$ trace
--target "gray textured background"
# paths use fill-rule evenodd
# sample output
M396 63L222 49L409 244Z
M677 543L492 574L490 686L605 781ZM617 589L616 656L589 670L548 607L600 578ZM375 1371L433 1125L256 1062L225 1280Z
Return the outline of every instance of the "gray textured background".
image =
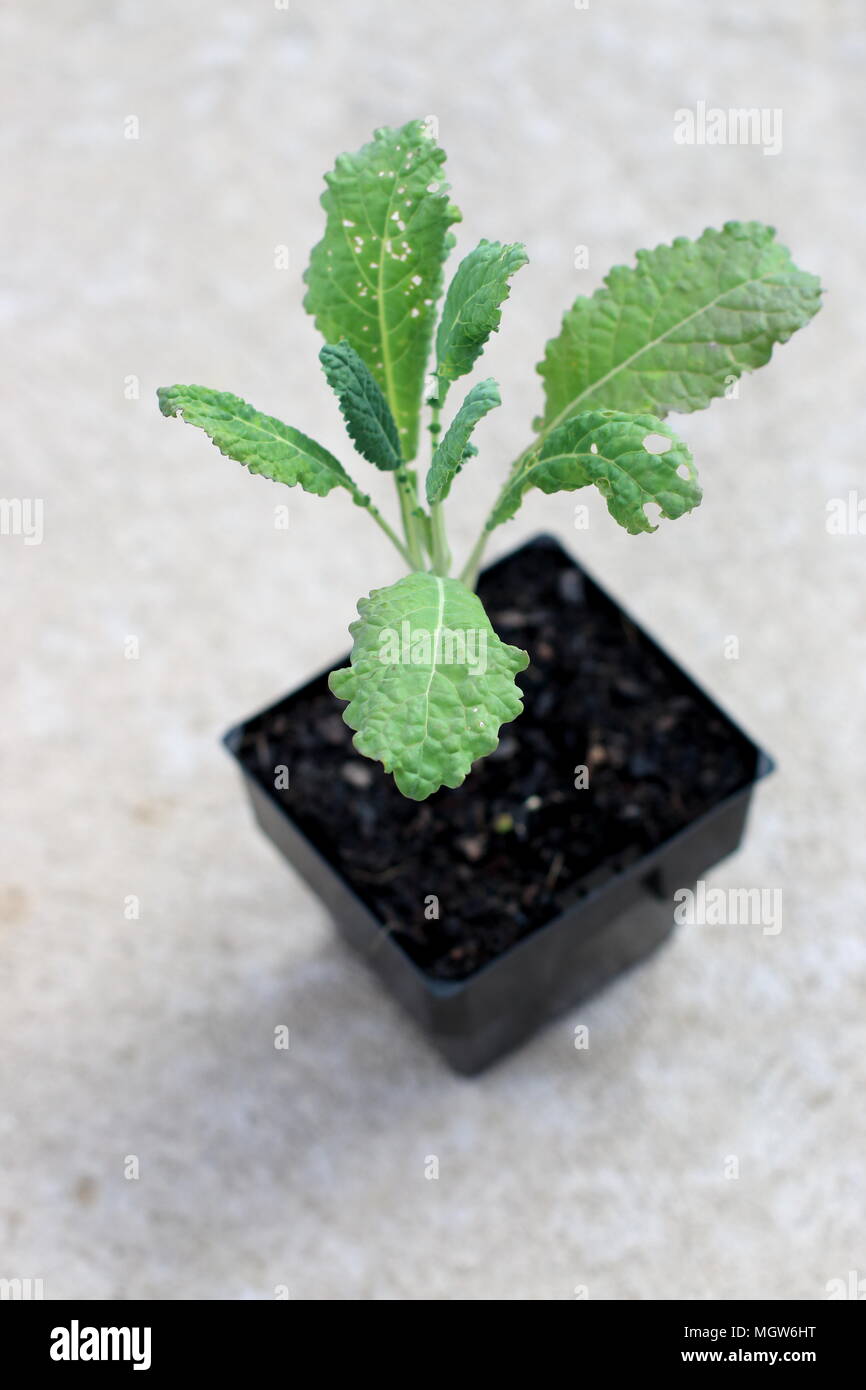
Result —
M863 43L856 3L737 0L723 6L620 0L449 3L176 3L20 2L4 7L4 355L3 496L45 498L44 544L2 536L3 786L0 1276L43 1278L46 1296L272 1298L277 1284L311 1299L569 1299L583 1285L591 1298L823 1297L828 1280L866 1271L863 1080L866 1049L863 852L864 537L827 534L826 502L863 486ZM346 500L290 493L290 531L274 530L275 489L222 460L198 433L158 417L154 388L189 379L233 390L338 448L342 429L316 361L317 337L300 304L306 252L321 233L321 175L338 151L360 145L375 125L437 115L468 248L481 236L526 240L530 254L484 368L501 380L505 406L484 425L484 456L465 478L457 541L468 545L541 397L532 367L565 306L636 249L737 216L767 219L829 290L821 316L732 400L679 423L696 454L706 499L695 516L638 539L620 533L594 498L588 532L573 531L571 497L529 500L499 550L542 527L557 531L780 760L781 772L759 792L747 847L712 876L716 885L784 887L784 930L773 938L756 927L682 929L663 954L476 1082L452 1078L333 935L318 905L252 829L219 733L340 653L358 594L398 573L384 540ZM785 148L675 146L672 112L696 104L782 108ZM271 1044L278 1023L291 1027L289 1053ZM575 1024L590 1026L590 1050L573 1049ZM128 894L141 897L140 921L123 919ZM274 269L274 246L290 247L289 272ZM590 247L590 270L574 269L575 245ZM439 1181L424 1180L426 1155L440 1159ZM124 1179L125 1155L138 1156L140 1179ZM724 659L726 636L740 637L740 659ZM126 637L139 638L140 659L124 659Z

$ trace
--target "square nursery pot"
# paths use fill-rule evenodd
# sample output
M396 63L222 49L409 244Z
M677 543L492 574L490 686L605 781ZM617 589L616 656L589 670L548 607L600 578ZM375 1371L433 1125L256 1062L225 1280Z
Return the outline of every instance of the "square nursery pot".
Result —
M740 844L755 783L773 763L553 539L542 535L486 569L478 588L499 637L530 652L531 667L518 678L526 693L524 714L501 730L499 748L456 790L443 789L423 804L405 800L380 768L355 752L324 673L229 732L224 740L238 762L258 825L328 907L340 932L383 980L455 1071L476 1073L650 952L673 930L673 892L690 886Z

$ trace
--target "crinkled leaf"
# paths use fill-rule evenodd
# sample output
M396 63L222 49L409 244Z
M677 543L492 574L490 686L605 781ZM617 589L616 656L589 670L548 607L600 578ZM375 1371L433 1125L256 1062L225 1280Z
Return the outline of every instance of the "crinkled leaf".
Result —
M444 399L449 383L470 371L492 332L497 331L501 320L501 305L508 296L510 279L529 259L521 243L505 244L483 240L461 262L447 290L436 339L437 375L440 380L440 399Z
M605 408L665 416L669 411L688 412L705 407L743 373L767 363L775 343L784 343L819 310L821 290L817 278L796 268L786 248L775 242L775 229L755 222L728 222L721 231L708 229L695 241L679 237L672 244L637 252L635 268L615 267L592 298L579 298L565 315L560 336L550 341L538 370L545 382L546 406L537 428L549 429L581 410Z
M394 471L401 463L399 437L392 413L378 384L361 356L343 339L338 345L324 345L319 355L327 380L337 396L348 432L360 454L379 469Z
M529 456L515 475L489 520L488 530L514 516L526 491L533 486L548 494L595 484L606 500L609 512L631 534L656 530L644 511L646 504L656 504L665 518L674 519L697 507L702 497L690 451L669 426L653 415L637 415L608 411L591 411L576 416L551 431L537 452ZM672 442L662 454L648 450L644 441L656 446L650 436L664 436Z
M502 403L497 383L489 377L471 389L464 400L453 421L435 449L426 481L426 491L428 502L432 504L443 501L448 495L453 480L469 453L475 451L470 442L470 437L477 422L492 409Z
M419 415L436 306L442 287L442 262L455 239L448 229L461 215L450 202L442 167L446 155L417 120L397 129L383 128L357 153L342 155L326 178L327 187L321 201L328 217L324 237L313 250L305 278L308 288L304 304L329 344L345 338L364 360L384 392L397 424L403 458L412 460L417 448Z
M366 506L369 501L330 452L300 431L260 412L237 396L196 385L176 385L158 389L160 411L167 417L179 415L187 422L203 429L223 455L243 464L249 471L289 485L299 484L305 491L325 497L336 485L346 488L358 504Z
M459 787L475 760L490 753L497 746L500 726L521 713L522 695L513 678L528 665L527 653L499 641L478 597L457 580L417 571L359 601L359 618L349 628L354 640L350 667L331 673L330 688L337 697L349 702L342 717L356 733L353 742L359 753L381 762L405 797L422 801L442 786Z

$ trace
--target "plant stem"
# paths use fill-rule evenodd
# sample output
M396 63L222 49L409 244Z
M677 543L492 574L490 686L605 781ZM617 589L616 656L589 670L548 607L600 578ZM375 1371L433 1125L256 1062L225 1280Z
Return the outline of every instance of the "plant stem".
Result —
M451 555L447 540L444 511L441 502L433 502L430 506L432 541L433 541L433 573L442 576L448 576L451 566ZM441 430L440 417L443 400L441 383L437 380L435 396L430 398L431 415L429 430L431 438L431 452L435 452Z
M459 577L461 581L467 588L474 590L477 582L478 573L486 544L490 533L485 526L478 539Z
M524 463L536 450L543 437L543 432L527 446L512 464L507 477L472 551L459 577L467 587L474 590L476 584L481 561L492 527L490 523L505 493L510 486Z
M447 541L444 517L444 513L441 502L431 504L431 522L433 545L433 572L437 575L445 577L449 574L451 563L451 556Z
M438 438L441 431L440 415L444 401L444 394L441 381L436 378L436 395L431 397L428 402L431 407L431 417L428 427L431 438L431 450L434 451L438 443Z
M413 564L409 551L389 524L371 501L365 506L371 517L396 548L410 569L417 568Z
M406 467L402 464L395 474L395 479L400 505L402 522L405 536L408 562L413 570L421 570L425 567L416 520L413 513L417 503L417 496Z

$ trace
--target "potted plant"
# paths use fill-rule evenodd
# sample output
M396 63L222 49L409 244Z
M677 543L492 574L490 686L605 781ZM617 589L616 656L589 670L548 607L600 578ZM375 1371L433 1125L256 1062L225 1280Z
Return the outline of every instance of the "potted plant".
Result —
M478 471L474 430L500 400L496 381L478 380L452 410L454 384L471 371L499 322L512 277L528 261L523 245L482 240L458 265L437 314L456 210L443 175L444 153L421 121L383 130L326 176L324 237L311 253L305 305L326 340L319 357L358 455L393 477L400 523L390 523L339 459L306 435L225 392L181 384L159 390L160 410L202 428L222 453L265 477L323 496L341 486L395 546L407 568L400 580L359 600L350 657L225 736L241 767L259 824L320 895L343 932L387 982L455 1068L468 1073L483 1067L550 1017L647 953L670 928L670 913L621 914L648 888L665 898L738 845L753 785L769 764L764 755L552 539L539 537L478 576L487 538L517 512L524 494L598 487L614 520L632 534L655 530L647 505L671 521L690 512L702 499L692 455L666 417L706 407L743 373L759 366L820 308L820 284L795 266L769 226L740 221L637 254L635 266L615 268L595 295L574 302L539 366L546 398L531 441L517 456L462 568L452 564L445 519L466 471ZM417 459L425 405L432 453L423 479Z

